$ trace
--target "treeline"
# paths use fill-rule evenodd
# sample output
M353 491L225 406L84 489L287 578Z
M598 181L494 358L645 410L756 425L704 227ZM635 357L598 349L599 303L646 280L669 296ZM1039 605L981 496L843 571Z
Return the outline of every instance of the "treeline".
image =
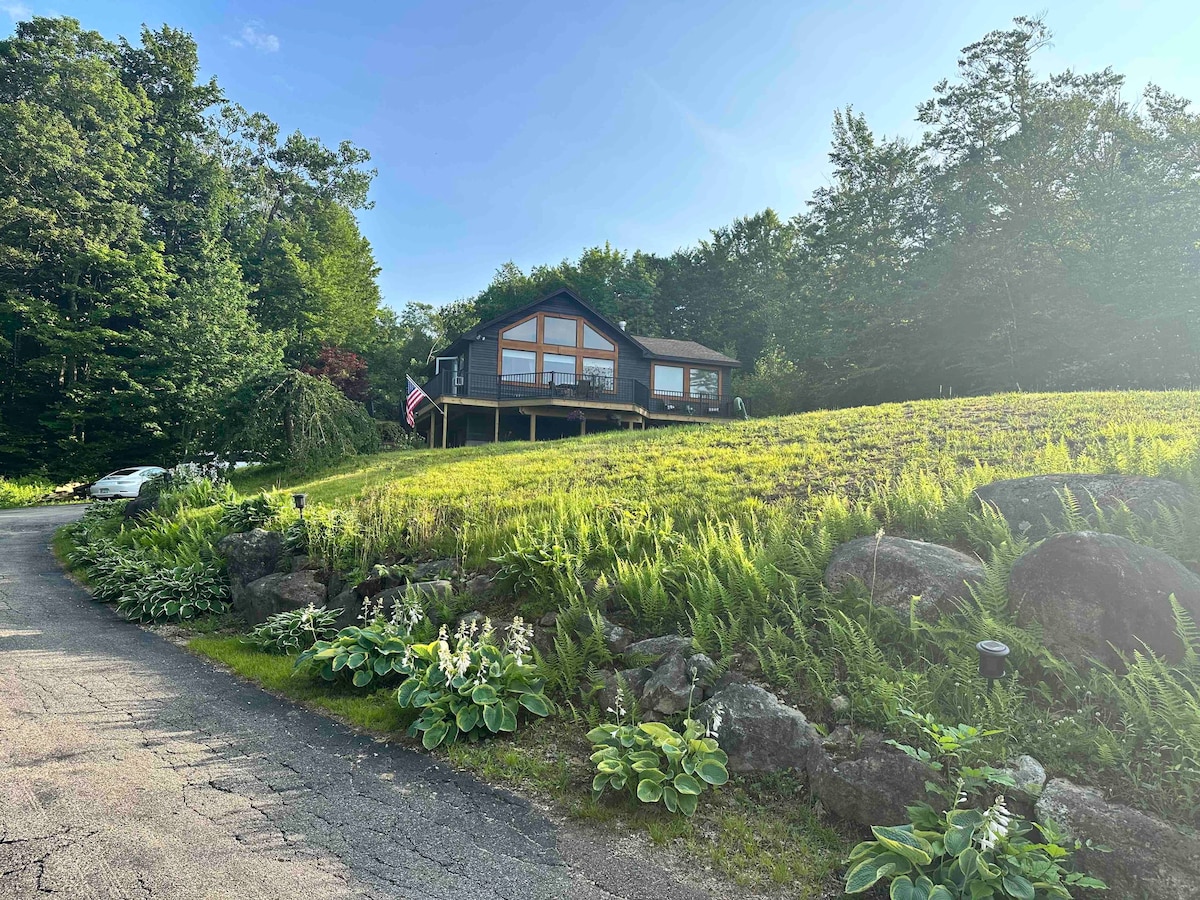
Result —
M439 307L413 302L397 314L381 304L374 255L356 225L373 177L366 152L347 143L332 147L298 132L284 137L271 119L230 102L214 80L199 82L197 48L189 35L166 27L113 43L65 18L34 18L0 44L0 438L0 472L81 473L127 462L173 458L230 441L230 422L272 429L260 416L283 396L330 399L295 373L317 376L380 418L397 418L406 374L425 375L435 348L471 325L565 285L639 334L694 339L734 355L746 364L737 387L761 414L901 399L998 391L1192 386L1200 372L1200 123L1185 101L1151 85L1136 101L1122 97L1123 79L1112 71L1037 76L1033 61L1051 35L1040 20L1020 19L963 50L956 76L941 83L916 113L925 135L917 142L877 135L853 108L835 112L829 180L792 219L767 210L714 231L697 245L665 256L596 246L574 260L523 271L509 262L478 295Z
M995 391L1191 387L1200 375L1200 122L1184 100L1151 85L1136 101L1122 98L1123 79L1110 71L1036 76L1033 59L1051 36L1041 20L1016 19L1011 29L993 32L963 51L955 78L939 83L916 113L925 135L919 142L881 137L851 108L835 113L829 184L815 192L805 212L785 220L771 210L733 222L693 247L664 257L595 247L576 260L523 272L508 264L473 302L482 318L565 283L639 333L695 339L734 355L748 366L739 389L754 398L757 413Z
M228 100L215 80L200 81L197 48L190 35L170 28L143 31L139 42L110 42L67 18L37 18L19 24L13 37L0 42L0 442L0 472L89 473L131 462L173 462L190 452L218 449L229 421L245 421L266 390L295 395L295 369L326 376L357 401L395 411L409 359L427 357L440 318L429 308L415 307L400 317L381 305L372 249L360 233L353 211L368 206L369 154L345 141L334 148L299 132L283 136L275 123Z

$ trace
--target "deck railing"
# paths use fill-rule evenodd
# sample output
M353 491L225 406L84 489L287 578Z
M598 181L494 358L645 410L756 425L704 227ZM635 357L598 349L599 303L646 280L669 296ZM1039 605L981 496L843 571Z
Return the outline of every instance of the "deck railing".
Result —
M460 397L499 400L542 399L576 400L637 405L651 413L720 418L735 418L741 415L732 397L726 395L690 394L663 392L651 392L648 386L638 380L593 374L580 375L561 372L542 372L500 375L479 373L455 375L449 370L444 370L426 383L423 390L435 400L440 397Z

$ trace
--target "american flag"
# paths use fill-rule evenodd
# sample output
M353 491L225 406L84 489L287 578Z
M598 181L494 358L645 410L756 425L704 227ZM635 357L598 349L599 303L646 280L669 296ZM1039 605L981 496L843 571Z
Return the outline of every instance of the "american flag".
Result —
M409 427L415 427L415 412L423 400L428 400L432 402L428 396L416 382L410 376L406 376L407 380L407 397L405 406L406 412L406 420Z

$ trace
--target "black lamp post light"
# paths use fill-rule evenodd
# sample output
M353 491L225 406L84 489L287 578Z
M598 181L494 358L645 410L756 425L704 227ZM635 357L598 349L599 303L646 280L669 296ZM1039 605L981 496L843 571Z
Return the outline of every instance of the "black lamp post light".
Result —
M991 691L996 680L1005 676L1005 659L1010 655L1010 648L1002 642L994 640L984 640L977 643L976 648L979 654L979 674L988 679L988 690Z
M292 495L294 507L299 513L302 522L304 518L304 510L306 506L307 496L305 493L296 493Z

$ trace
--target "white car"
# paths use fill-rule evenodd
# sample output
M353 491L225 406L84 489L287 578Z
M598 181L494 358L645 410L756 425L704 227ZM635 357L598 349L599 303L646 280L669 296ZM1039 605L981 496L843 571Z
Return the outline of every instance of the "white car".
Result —
M155 476L165 473L166 469L156 466L137 466L117 470L98 480L90 486L89 493L92 498L98 500L136 498L143 484Z

